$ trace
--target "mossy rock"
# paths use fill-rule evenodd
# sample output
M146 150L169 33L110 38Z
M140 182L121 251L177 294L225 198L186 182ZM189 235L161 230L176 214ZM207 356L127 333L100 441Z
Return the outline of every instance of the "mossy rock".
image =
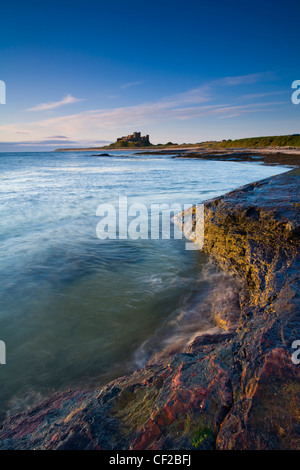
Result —
M194 435L192 439L192 446L198 449L204 449L208 450L214 448L215 440L215 436L213 431L208 426L197 431Z

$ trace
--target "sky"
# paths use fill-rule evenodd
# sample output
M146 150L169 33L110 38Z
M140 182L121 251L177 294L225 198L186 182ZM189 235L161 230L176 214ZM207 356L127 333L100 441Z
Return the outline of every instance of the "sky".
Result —
M300 133L300 106L292 103L292 82L300 79L300 40L299 35L300 3L293 1L253 1L154 0L147 2L132 0L87 0L17 1L1 2L0 55L0 79L6 86L6 104L0 104L0 151L38 151L69 147L100 146L115 141L117 137L139 131L149 135L153 144L169 142L186 143L267 135L278 135Z

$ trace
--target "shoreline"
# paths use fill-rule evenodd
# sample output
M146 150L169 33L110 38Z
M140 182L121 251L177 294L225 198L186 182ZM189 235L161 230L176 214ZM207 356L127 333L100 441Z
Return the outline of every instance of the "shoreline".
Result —
M266 165L276 165L299 166L300 162L300 150L283 148L273 149L267 148L269 149L224 149L195 151L190 149L175 155L171 152L163 151L157 152L153 152L153 154L166 155L171 154L173 159L194 159L220 161L253 162L262 163ZM139 153L139 155L144 154L144 153Z
M299 271L299 168L244 186L205 203L205 250L224 271L233 272L245 282L240 295L240 314L239 325L235 331L226 331L226 323L222 334L203 335L194 339L184 352L175 354L170 362L151 363L130 375L114 380L97 391L70 391L54 395L30 410L10 418L2 424L0 448L13 449L176 449L236 449L299 448L300 441L296 429L299 423L293 409L299 408L299 367L291 362L291 339L300 339L300 328L297 312L300 300L296 297L298 286L296 278Z
M197 159L219 161L254 162L262 163L266 165L280 165L294 167L300 166L300 148L275 147L261 148L245 148L219 149L221 148L211 149L197 148L193 147L181 148L179 146L175 148L155 149L143 150L123 148L115 149L96 148L84 149L75 149L76 152L85 151L105 151L105 154L91 155L88 157L99 157L112 158L116 156L106 152L134 152L134 156L151 155L169 156L174 159ZM71 151L70 149L59 149L54 152L64 152Z
M100 147L74 148L67 148L55 149L54 152L76 152L99 151L112 152L125 151L134 152L137 154L146 154L150 153L163 154L183 152L210 152L215 154L219 153L238 152L245 151L254 152L271 153L281 151L287 153L295 153L300 155L300 147L281 147L277 146L271 147L231 147L233 148L207 147L199 146L195 145L188 146L190 145L183 146L179 145L175 146L158 146L154 145L149 147L120 147L116 148Z

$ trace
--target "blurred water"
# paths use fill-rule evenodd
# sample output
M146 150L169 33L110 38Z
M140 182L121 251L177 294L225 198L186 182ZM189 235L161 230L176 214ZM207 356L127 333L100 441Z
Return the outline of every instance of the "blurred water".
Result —
M207 256L200 252L186 251L184 240L114 240L100 241L96 236L96 226L100 219L96 215L97 206L103 202L117 203L119 196L128 196L128 202L183 204L200 202L219 195L244 184L285 171L282 167L267 167L257 163L217 162L173 159L169 156L135 156L133 152L114 152L113 157L92 157L93 152L41 153L0 153L0 339L5 341L7 349L7 365L0 367L0 413L24 407L53 392L73 387L93 386L128 371L133 364L142 365L146 355L167 338L166 332L174 322L190 334L202 328L210 328L209 321L195 312L195 304L206 295L210 285L203 273L207 266Z

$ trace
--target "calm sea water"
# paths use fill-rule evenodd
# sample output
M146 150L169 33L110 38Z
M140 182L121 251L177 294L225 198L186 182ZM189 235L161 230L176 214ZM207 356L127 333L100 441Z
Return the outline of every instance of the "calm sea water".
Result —
M205 296L210 284L207 274L207 256L197 251L185 251L185 240L98 240L95 229L100 218L95 215L98 205L105 202L117 203L119 196L128 196L128 202L142 202L149 206L153 203L196 203L222 194L239 186L285 171L282 167L267 167L256 163L216 162L173 159L169 156L137 156L132 152L114 152L113 157L91 157L92 152L43 153L0 153L0 339L6 342L8 364L0 366L0 413L11 412L30 404L55 391L76 387L97 385L126 372L135 364L142 365L151 350L151 345L158 347L171 329L175 327L190 332L211 327L204 314L199 317L199 300Z

